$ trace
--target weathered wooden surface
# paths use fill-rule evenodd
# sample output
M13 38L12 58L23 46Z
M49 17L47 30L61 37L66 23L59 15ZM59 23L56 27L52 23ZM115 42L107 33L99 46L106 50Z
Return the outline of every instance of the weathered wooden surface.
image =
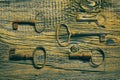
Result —
M21 20L34 19L35 15L36 14L34 9L39 10L44 12L46 16L53 16L51 17L46 17L46 21L48 26L47 27L44 32L40 33L36 33L34 30L33 26L27 25L19 25L19 27L17 31L13 31L12 28L12 22L8 22L6 23L1 22L2 25L0 31L0 80L4 80L7 79L11 80L18 79L29 80L27 79L34 80L46 80L51 79L49 80L66 79L70 80L73 79L77 80L82 79L92 79L90 80L97 79L120 79L120 74L119 76L120 70L120 53L119 55L120 49L120 30L119 19L116 18L117 14L113 12L105 11L102 13L107 17L107 21L105 25L106 27L105 29L97 27L94 23L90 24L85 23L73 22L66 23L69 27L71 32L79 32L83 33L90 32L107 32L111 33L106 36L106 39L111 38L115 39L116 43L115 46L107 46L105 42L101 43L99 43L99 39L97 36L73 37L71 39L71 43L69 46L65 47L60 47L57 43L55 34L55 30L56 24L61 22L55 17L61 17L59 14L60 7L54 8L56 9L52 8L51 7L56 4L52 2L53 1L60 4L61 3L56 1L58 0L53 0L51 2L52 6L50 5L43 5L49 3L49 1L45 0L46 3L43 4L42 1L39 3L34 1L31 3L25 2L12 3L11 2L10 7L4 7L0 8L1 9L0 14L2 14L1 19L15 20L19 19ZM67 52L68 52L71 44L73 44L74 43L78 43L82 49L86 48L99 47L103 49L105 53L105 63L96 68L91 67L88 62L84 62L79 60L69 60ZM43 69L39 70L36 70L32 65L32 64L31 60L10 61L8 60L9 56L9 50L12 48L16 48L16 54L31 56L32 56L34 50L37 46L41 46L45 47L47 54L47 60L46 65ZM42 6L45 7L45 6L49 7L50 6L50 9L46 8L45 10L37 8ZM34 5L32 3L33 3L37 6L32 6ZM62 6L66 5L65 3L64 5L60 5ZM48 13L45 13L47 11L48 9ZM54 21L52 23L52 20L56 20ZM51 14L56 14L57 15L53 15ZM42 5L37 5L40 4ZM113 16L115 17L110 17Z

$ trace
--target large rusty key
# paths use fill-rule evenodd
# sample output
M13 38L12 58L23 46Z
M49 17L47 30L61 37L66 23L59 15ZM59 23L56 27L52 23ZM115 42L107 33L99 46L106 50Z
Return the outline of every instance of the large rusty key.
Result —
M26 25L27 24L32 25L37 33L39 33L43 31L44 31L45 27L45 17L42 13L38 13L35 17L35 19L31 20L18 20L12 21L12 24L13 30L18 30L18 24Z
M33 26L34 30L38 33L42 32L43 30L44 32L45 26L45 16L41 14L43 13L38 13L35 17L35 19L29 20L0 20L0 21L5 22L12 22L12 29L14 30L18 30L18 25L29 25Z
M75 37L78 36L76 37L87 36L98 36L99 38L99 42L105 42L106 40L106 35L110 33L105 31L104 32L102 31L97 31L99 32L95 31L89 31L85 32L79 31L71 31L68 26L69 25L63 24L61 24L57 26L56 33L56 39L59 45L63 47L68 46L70 42L70 39Z
M43 22L35 20L14 20L16 21L12 21L12 26L13 30L18 30L18 26L19 24L24 25L29 24L27 25L32 25L37 33L38 33L42 32L45 28L45 24L43 20Z

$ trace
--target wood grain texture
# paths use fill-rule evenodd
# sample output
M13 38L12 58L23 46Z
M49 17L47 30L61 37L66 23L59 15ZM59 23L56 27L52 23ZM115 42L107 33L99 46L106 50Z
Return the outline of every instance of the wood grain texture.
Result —
M108 7L102 10L102 14L107 18L105 25L106 28L102 28L98 27L97 26L93 21L93 23L89 23L77 22L76 20L75 13L68 12L63 10L71 6L71 1L73 0L30 0L20 1L14 0L9 3L11 4L0 3L0 80L14 80L18 79L23 80L82 80L80 79L85 80L91 79L89 80L102 79L100 80L109 79L120 79L120 53L120 22L119 17L118 6L116 7L117 6ZM80 49L80 53L84 53L88 51L90 49L98 47L102 49L105 53L105 60L103 64L96 68L91 66L89 62L83 61L78 59L76 60L71 60L69 59L69 55L70 49L73 44L75 44L79 45ZM68 46L64 47L62 47L57 43L56 36L56 29L61 23L67 25L70 30L71 35L72 34L79 34L83 33L85 34L104 33L108 33L106 36L105 40L112 39L115 41L115 45L110 46L105 42L100 43L99 41L99 37L97 36L83 36L79 35L75 36L71 36L70 42ZM45 27L46 27L44 31L40 33L35 32L34 27L31 25L18 25L18 30L13 30L12 27L12 22L10 21L21 20L34 20L36 15L39 12L45 15ZM46 56L47 56L46 60L46 64L44 68L40 69L35 69L33 66L32 62L33 52L37 46L43 46L46 50ZM15 56L13 57L20 57L20 60L14 60L16 61L9 60L10 55L9 53L10 49L15 49ZM24 59L23 58L25 57L30 58L30 60ZM113 3L117 3L115 2L119 0L116 0L113 2L110 0ZM3 21L3 20L7 20L8 21Z

